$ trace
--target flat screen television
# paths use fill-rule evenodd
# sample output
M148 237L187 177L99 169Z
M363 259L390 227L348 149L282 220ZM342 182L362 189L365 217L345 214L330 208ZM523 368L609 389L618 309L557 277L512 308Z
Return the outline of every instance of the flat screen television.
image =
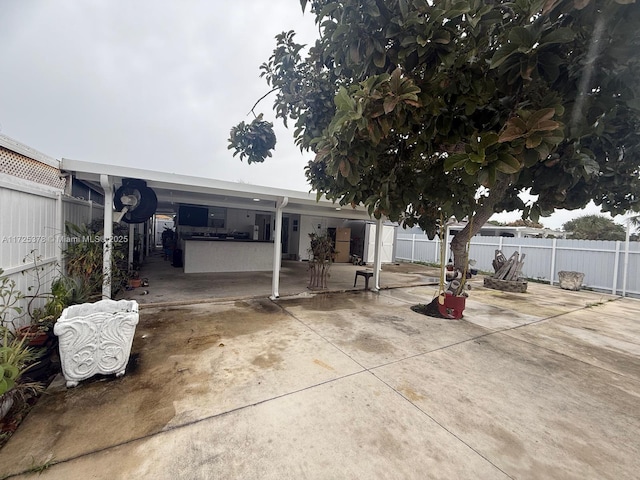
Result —
M200 207L181 205L178 211L178 224L183 226L208 227L208 208L204 207Z

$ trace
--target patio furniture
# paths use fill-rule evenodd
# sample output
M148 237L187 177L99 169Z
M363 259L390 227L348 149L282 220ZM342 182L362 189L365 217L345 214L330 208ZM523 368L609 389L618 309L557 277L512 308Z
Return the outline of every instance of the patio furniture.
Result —
M357 270L354 279L354 287L355 289L358 277L359 276L363 276L365 280L365 290L369 289L368 283L369 285L369 280L373 275L373 271L367 270Z

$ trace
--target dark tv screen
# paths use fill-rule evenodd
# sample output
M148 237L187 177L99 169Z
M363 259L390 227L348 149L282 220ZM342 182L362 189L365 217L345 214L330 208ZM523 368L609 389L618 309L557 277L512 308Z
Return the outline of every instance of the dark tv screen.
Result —
M179 206L178 221L179 225L188 226L204 227L208 226L208 209L205 207Z

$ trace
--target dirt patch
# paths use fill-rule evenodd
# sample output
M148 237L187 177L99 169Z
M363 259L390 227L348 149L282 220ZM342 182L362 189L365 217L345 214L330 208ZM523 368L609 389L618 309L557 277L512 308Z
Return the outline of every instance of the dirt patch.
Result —
M412 311L427 316L437 318L445 318L440 312L438 308L437 297L428 304L421 304L415 305L410 307Z

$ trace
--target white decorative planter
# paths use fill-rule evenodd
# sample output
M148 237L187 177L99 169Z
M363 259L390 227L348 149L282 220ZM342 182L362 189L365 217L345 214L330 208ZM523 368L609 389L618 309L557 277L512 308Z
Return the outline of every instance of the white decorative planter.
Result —
M62 371L65 378L67 387L77 386L79 381L84 380L96 374L109 374L124 375L129 358L136 326L139 320L137 301L119 300L121 301L103 300L93 303L88 303L67 307L54 326L54 332L59 338L59 347Z

